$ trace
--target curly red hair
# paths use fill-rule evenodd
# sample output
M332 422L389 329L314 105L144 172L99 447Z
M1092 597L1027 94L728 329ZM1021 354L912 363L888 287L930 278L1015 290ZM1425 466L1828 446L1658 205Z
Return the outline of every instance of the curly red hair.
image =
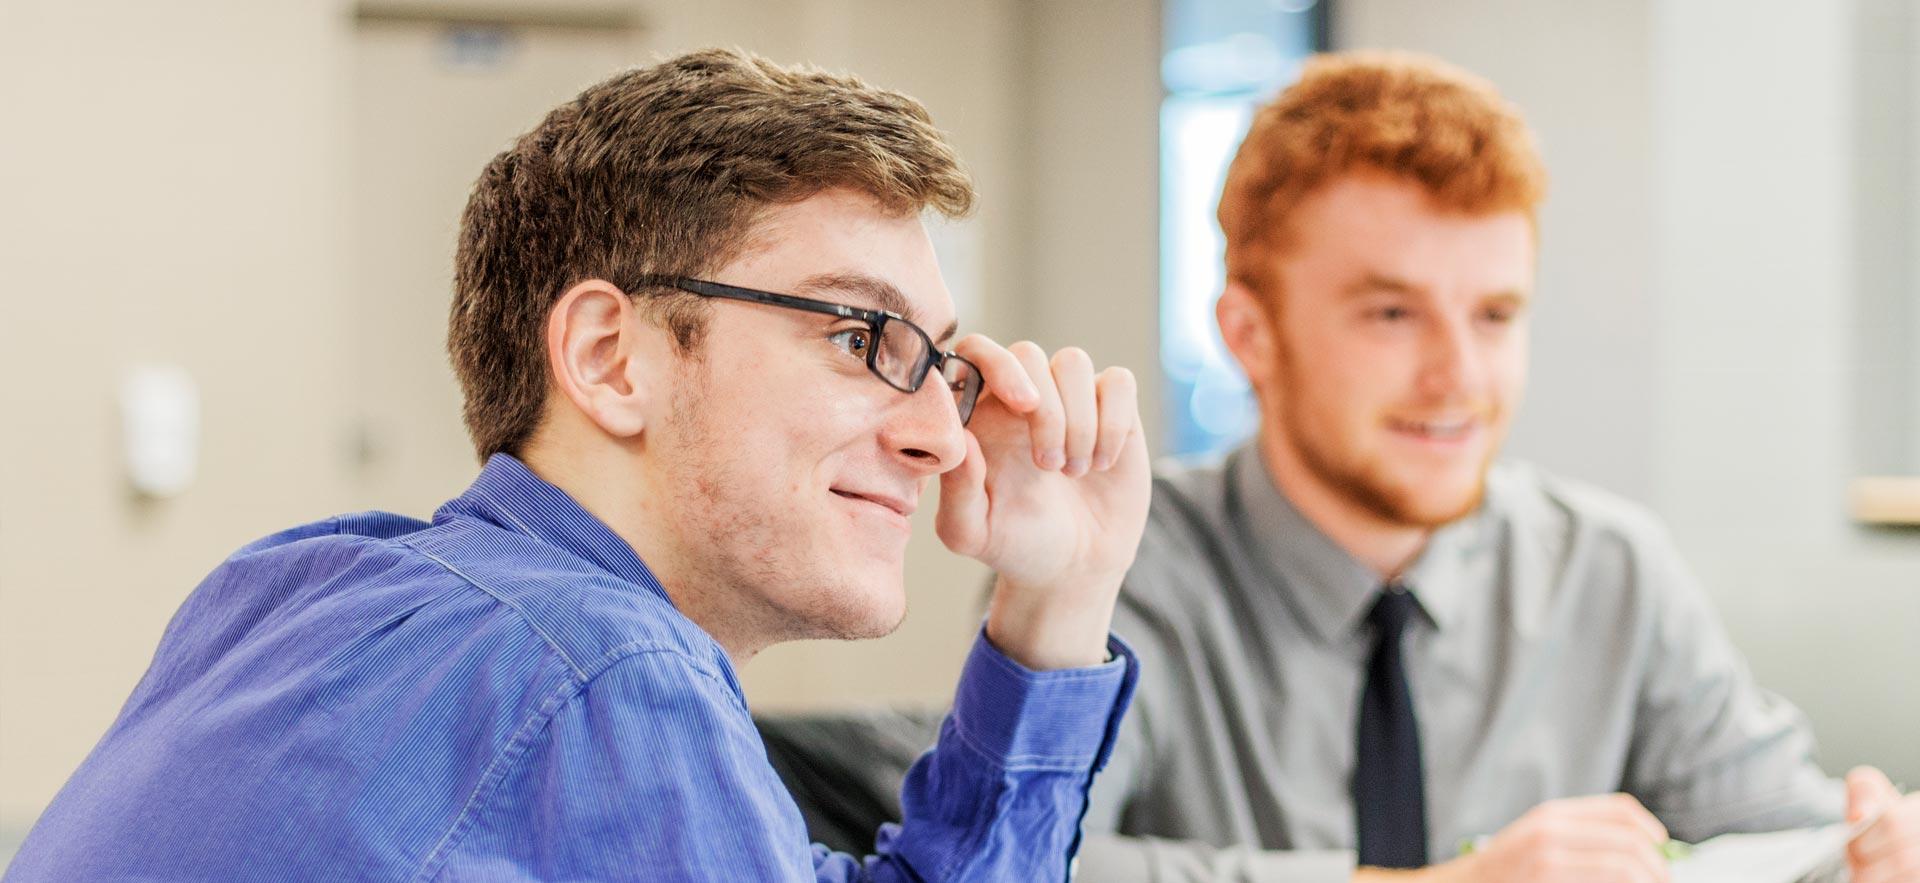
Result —
M1546 189L1546 174L1532 135L1518 111L1485 80L1435 58L1400 52L1343 52L1318 55L1307 63L1299 80L1258 112L1226 175L1218 216L1225 237L1227 278L1272 299L1272 267L1287 245L1291 213L1313 190L1346 173L1370 169L1417 183L1442 207L1471 215L1518 210L1533 218Z

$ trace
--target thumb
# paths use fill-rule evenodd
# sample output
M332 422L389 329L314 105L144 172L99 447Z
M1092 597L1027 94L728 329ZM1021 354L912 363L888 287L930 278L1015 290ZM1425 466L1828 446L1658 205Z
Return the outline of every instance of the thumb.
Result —
M1899 799L1899 793L1884 773L1874 767L1857 767L1847 774L1846 781L1848 796L1847 819L1849 823L1856 822L1870 814L1880 806Z
M939 508L936 519L936 533L947 547L958 554L976 558L983 552L988 538L987 523L989 501L985 486L986 470L985 459L977 437L971 432L966 432L967 452L959 465L941 475Z

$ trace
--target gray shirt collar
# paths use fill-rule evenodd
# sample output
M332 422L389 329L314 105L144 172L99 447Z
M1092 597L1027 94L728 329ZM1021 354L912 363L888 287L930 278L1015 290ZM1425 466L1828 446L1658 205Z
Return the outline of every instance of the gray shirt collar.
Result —
M1254 440L1232 453L1227 463L1235 503L1243 516L1234 520L1249 559L1260 563L1300 608L1303 619L1323 642L1344 638L1361 629L1383 580L1316 527L1281 493ZM1468 556L1485 542L1488 534L1485 502L1472 514L1439 528L1401 579L1436 629L1458 621L1463 596L1461 574Z

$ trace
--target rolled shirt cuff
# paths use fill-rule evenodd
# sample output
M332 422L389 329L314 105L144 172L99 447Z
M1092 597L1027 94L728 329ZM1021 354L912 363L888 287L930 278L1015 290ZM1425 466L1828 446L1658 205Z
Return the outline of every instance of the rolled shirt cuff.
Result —
M1138 680L1138 660L1128 646L1116 636L1108 636L1109 661L1096 666L1039 672L1023 667L993 646L982 628L964 665L950 723L967 746L1005 770L1096 770L1104 768Z

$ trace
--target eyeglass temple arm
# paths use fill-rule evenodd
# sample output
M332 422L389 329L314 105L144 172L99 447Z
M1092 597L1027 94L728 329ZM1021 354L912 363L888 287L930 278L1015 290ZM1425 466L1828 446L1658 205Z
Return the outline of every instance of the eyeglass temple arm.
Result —
M870 310L808 298L740 287L685 277L647 273L638 280L640 285L657 285L671 287L699 295L726 298L781 306L845 318L855 318L878 324L896 317L884 311Z

